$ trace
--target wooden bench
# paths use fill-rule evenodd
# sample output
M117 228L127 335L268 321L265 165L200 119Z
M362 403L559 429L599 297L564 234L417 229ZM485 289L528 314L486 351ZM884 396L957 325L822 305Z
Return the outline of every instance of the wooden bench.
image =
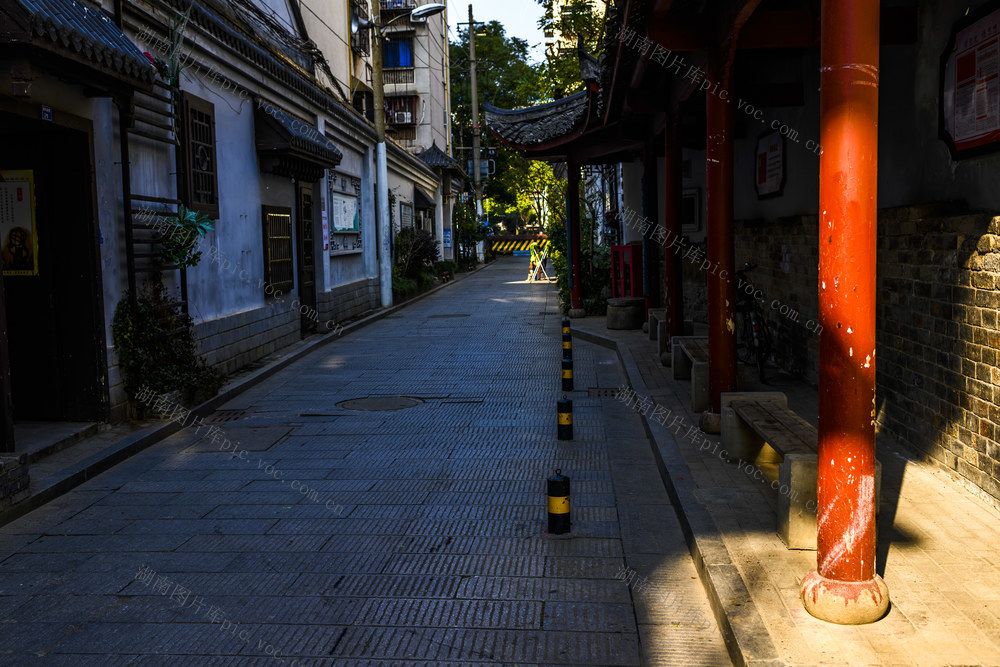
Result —
M779 463L777 529L778 534L789 549L816 550L817 466L818 437L816 428L787 407L787 397L781 392L732 392L721 394L721 440L730 461L739 461L740 465L753 464L757 461ZM876 513L880 494L881 465L876 461L875 489ZM781 459L761 459L760 452L765 442Z
M671 360L673 379L678 380L691 380L692 410L696 412L701 412L710 408L709 379L709 349L707 337L693 336L674 336L671 340Z

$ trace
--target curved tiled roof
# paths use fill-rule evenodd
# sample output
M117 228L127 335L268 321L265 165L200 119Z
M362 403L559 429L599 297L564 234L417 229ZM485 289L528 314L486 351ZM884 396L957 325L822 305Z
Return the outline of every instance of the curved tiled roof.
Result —
M276 120L281 129L285 139L290 146L315 156L326 166L337 166L341 161L344 155L340 149L314 126L294 118L283 111L271 105L262 103L258 106L262 112Z
M589 108L589 93L586 89L567 97L546 104L515 110L504 110L493 106L488 103L484 104L486 121L492 131L506 142L514 145L528 147L535 146L565 137L583 126L586 122Z
M151 85L156 74L156 70L135 44L129 40L111 18L98 9L73 0L14 0L26 13L30 21L33 36L46 40L91 62L103 69L115 72Z
M460 168L459 162L443 151L433 142L431 146L416 155L421 159L429 166L433 168L447 169L452 168Z

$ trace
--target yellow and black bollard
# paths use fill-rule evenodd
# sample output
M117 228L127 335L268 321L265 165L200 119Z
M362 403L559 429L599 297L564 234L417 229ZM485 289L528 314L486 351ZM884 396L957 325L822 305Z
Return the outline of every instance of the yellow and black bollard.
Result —
M572 337L570 333L563 333L562 336L563 360L572 360Z
M573 363L572 359L562 359L562 390L565 392L574 391L573 370Z
M571 322L569 318L563 318L562 323L562 334L571 334Z
M572 400L566 399L565 397L557 402L558 418L558 440L573 440Z
M571 527L570 502L570 479L562 475L560 469L556 469L554 475L547 480L548 510L548 533L553 534L561 534L569 532Z

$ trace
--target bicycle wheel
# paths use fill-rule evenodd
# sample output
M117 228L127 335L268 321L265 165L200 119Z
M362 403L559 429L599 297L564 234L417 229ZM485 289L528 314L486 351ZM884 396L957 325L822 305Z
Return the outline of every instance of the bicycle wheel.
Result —
M753 333L751 320L747 313L743 311L737 311L735 316L736 330L736 342L737 356L740 361L746 364L753 363L755 359L755 349L753 343Z
M758 370L759 380L762 384L767 384L766 373L766 362L770 355L771 347L771 340L770 333L762 313L758 311L756 317L758 325L758 329L756 338L757 344L755 352L756 362Z

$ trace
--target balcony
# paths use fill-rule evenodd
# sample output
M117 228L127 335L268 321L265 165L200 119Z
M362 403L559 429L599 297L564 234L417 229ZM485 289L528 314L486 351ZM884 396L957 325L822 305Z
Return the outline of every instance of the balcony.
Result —
M382 11L405 10L412 10L418 6L416 0L380 0L380 8Z
M418 6L417 0L380 0L380 14L383 21L390 19L403 13L409 12ZM401 20L400 23L408 23L404 20Z
M384 84L388 85L403 84L414 84L414 68L410 67L404 68L388 68L383 70L383 76Z

